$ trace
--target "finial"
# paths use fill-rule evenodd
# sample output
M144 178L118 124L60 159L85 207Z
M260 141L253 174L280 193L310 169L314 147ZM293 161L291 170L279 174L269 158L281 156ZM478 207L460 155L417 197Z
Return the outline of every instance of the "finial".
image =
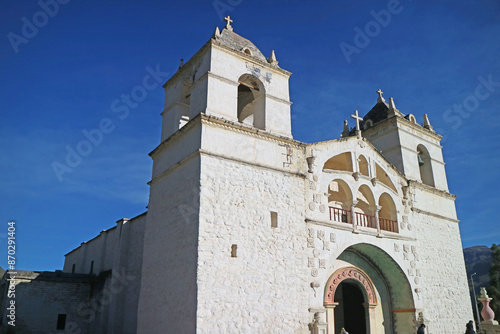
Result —
M396 106L395 105L394 100L391 96L389 99L389 110L396 110Z
M226 25L225 29L230 30L228 31L233 31L233 26L232 28L231 23L234 21L229 17L231 16L228 16L223 19L226 21Z
M213 38L217 39L218 38L220 37L220 31L218 27L217 26L212 37Z
M177 69L181 69L184 65L184 61L182 58L180 61L179 68Z
M276 58L275 52L276 51L272 50L271 55L267 60L271 65L276 65L274 66L278 65L278 62Z
M355 111L354 115L350 115L351 117L351 118L355 119L356 123L356 135L359 136L361 135L360 124L358 123L364 119L358 115L358 110L355 110Z
M382 96L383 93L380 88L377 92L379 96L377 100L378 103L383 102L385 102L385 100Z
M429 129L429 130L434 132L433 127L434 126L431 126L429 119L427 114L424 114L424 128Z
M341 136L343 138L345 138L349 136L349 130L348 121L346 120L344 120L344 124L343 129Z

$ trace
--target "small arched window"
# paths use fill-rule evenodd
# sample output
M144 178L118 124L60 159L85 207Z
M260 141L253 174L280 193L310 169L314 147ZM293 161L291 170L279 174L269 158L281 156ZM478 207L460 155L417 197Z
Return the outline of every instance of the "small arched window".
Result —
M260 80L253 76L248 74L242 75L239 80L238 93L238 105L237 116L240 123L248 124L260 129L265 129L265 93L264 86Z
M417 150L417 162L419 167L420 175L422 183L426 184L430 186L435 186L433 175L431 159L428 150L422 145L418 145Z

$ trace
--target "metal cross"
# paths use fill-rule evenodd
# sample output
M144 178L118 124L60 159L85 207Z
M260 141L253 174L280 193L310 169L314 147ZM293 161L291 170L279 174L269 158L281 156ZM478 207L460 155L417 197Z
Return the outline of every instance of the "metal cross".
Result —
M359 132L360 131L360 127L359 123L361 119L362 120L364 119L358 115L358 110L355 110L355 114L354 115L350 115L351 118L355 119L356 123L356 132Z
M229 17L231 16L228 16L223 19L226 21L226 29L230 30L231 32L233 29L231 25L231 23L234 21Z

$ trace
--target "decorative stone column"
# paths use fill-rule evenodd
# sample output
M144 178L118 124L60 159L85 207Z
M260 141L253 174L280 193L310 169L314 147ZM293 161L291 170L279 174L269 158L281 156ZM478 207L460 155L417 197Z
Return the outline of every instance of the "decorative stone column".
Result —
M321 310L317 309L318 312L315 312L313 322L309 324L309 329L310 327L311 334L328 334L327 331L327 323L325 322L324 315L325 311L326 310L322 309ZM310 311L312 310L311 308Z
M369 328L369 333L377 333L377 321L375 313L375 309L377 306L377 304L367 303L362 303L365 308L365 321Z
M494 320L495 315L493 310L490 308L489 304L492 299L487 294L487 290L483 287L481 287L481 296L477 299L482 302L483 306L481 313L482 318L483 316L483 322L482 320L481 325L487 324L494 325L498 325L498 321Z
M353 231L357 231L356 217L354 209L358 203L358 201L353 201L351 204L351 220L353 228Z
M327 334L336 334L335 331L334 311L335 307L340 303L334 302L332 303L325 303L327 322Z
M375 206L374 214L374 218L376 223L377 233L379 237L381 234L380 222L379 217L379 212L382 208L382 206Z

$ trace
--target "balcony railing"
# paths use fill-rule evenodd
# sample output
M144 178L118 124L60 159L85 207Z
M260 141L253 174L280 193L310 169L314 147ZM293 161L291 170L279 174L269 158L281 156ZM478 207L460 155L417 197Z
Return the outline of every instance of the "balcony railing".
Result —
M333 207L330 207L330 220L331 220L344 223L350 223L350 210L346 210Z
M333 207L329 207L330 216L330 220L342 223L352 224L352 217L351 212L352 211ZM355 218L356 226L360 226L364 227L377 229L376 221L374 216L361 213L355 212ZM398 226L397 221L384 218L379 218L379 225L381 230L392 232L398 232Z
M372 228L377 228L377 226L375 222L375 217L370 215L363 214L361 213L355 212L356 220L356 225L359 226L367 227Z
M380 229L383 230L393 232L398 232L398 226L397 221L383 218L379 218Z

